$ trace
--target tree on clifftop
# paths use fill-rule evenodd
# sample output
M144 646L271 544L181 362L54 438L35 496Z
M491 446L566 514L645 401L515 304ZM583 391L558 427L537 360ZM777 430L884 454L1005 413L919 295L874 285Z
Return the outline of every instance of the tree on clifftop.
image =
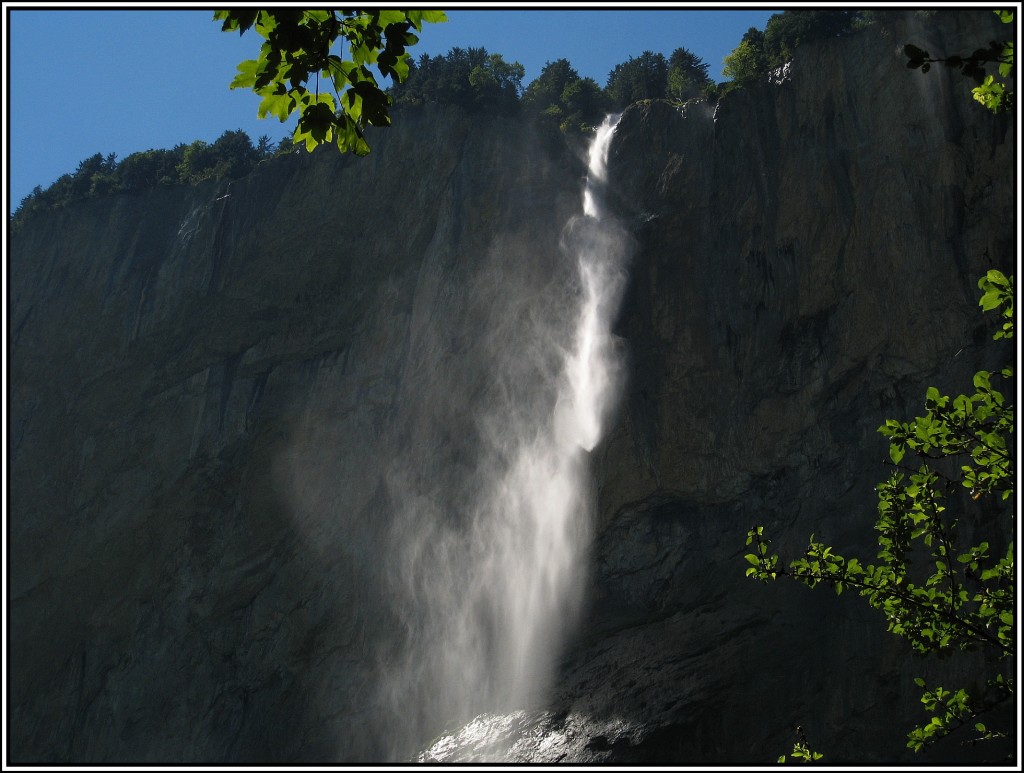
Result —
M785 64L792 59L795 50L802 45L821 39L838 37L852 33L865 23L865 12L845 10L788 10L770 17L763 32L752 27L745 33L739 45L724 60L723 73L740 85L754 81L762 75Z
M739 45L728 55L724 59L723 74L738 84L748 83L756 79L767 70L766 60L763 42L764 34L752 26L744 35Z
M600 86L592 78L582 78L565 58L546 63L539 76L529 84L523 94L522 102L525 113L549 129L570 132L586 131L599 124L606 112L607 100Z
M484 47L453 48L447 54L431 57L424 53L410 68L408 76L403 83L392 86L390 93L394 104L419 105L434 103L458 105L468 110L482 110L508 114L517 109L525 70L519 62L507 62L501 54L489 53Z
M703 95L705 88L712 82L707 73L709 65L686 48L677 48L670 56L668 60L667 87L667 96L683 101Z
M613 109L620 110L634 102L646 99L659 99L665 97L668 74L668 64L663 54L645 51L638 58L630 57L627 62L616 65L609 74L606 91Z

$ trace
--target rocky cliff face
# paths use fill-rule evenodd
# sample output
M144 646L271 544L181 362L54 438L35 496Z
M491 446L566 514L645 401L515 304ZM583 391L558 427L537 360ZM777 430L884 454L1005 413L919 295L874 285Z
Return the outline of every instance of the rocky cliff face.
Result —
M392 748L376 689L403 619L387 600L396 574L388 537L435 502L472 487L473 454L485 431L467 406L501 406L509 391L544 383L545 358L523 358L521 346L544 335L568 279L558 239L579 204L581 164L571 152L538 142L524 126L437 111L403 114L361 161L324 153L274 160L239 182L99 200L30 223L11 240L9 744L11 762L333 762L380 758ZM612 150L609 184L635 249L618 330L628 357L626 392L610 434L593 455L598 504L588 618L564 659L556 690L543 708L481 718L428 744L450 717L419 718L423 759L478 759L485 753L515 760L762 764L791 747L796 723L837 762L896 762L916 699L904 648L858 600L744 579L744 532L758 521L794 549L812 533L871 554L874 484L884 476L885 445L873 430L887 417L915 415L928 385L963 391L974 371L1005 360L976 304L975 279L992 266L1013 273L1015 129L974 105L960 76L906 71L897 49L909 39L937 54L992 37L985 14L948 13L926 29L902 22L800 50L784 77L730 95L719 105L636 105L623 115Z
M378 635L392 624L383 595L394 567L386 554L398 475L410 470L438 488L458 483L471 443L465 406L495 390L488 376L495 339L512 340L563 282L557 247L563 223L578 207L580 167L575 156L544 153L525 127L439 112L406 115L401 128L378 136L374 154L361 162L329 153L278 159L238 182L98 201L27 226L12 245L11 664L12 749L20 759L101 761L332 760L379 754L379 738L372 741L371 680L387 642Z

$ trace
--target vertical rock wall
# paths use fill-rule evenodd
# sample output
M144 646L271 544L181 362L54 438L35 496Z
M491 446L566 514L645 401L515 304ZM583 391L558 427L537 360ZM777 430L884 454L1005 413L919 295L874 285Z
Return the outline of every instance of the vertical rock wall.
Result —
M439 110L404 114L397 128L377 135L372 156L358 160L328 151L272 160L243 180L89 202L26 224L11 243L10 741L11 761L175 762L328 761L377 758L393 739L381 738L374 680L393 638L387 593L396 562L388 553L391 514L406 507L404 486L422 492L455 484L473 451L474 401L495 387L489 371L497 341L512 359L537 304L555 304L563 286L558 244L562 225L578 203L581 167L572 155L545 149L525 127ZM418 480L402 483L396 476L407 469Z
M729 95L716 107L694 102L680 110L664 103L633 106L623 116L609 166L621 207L640 245L619 327L631 354L631 380L620 418L598 461L604 535L600 543L594 629L615 632L582 653L568 680L589 697L568 703L584 715L646 717L647 734L621 726L607 737L645 748L664 762L767 764L792 747L799 723L835 765L921 759L902 747L919 707L913 677L931 673L859 598L800 587L767 587L743 577L746 529L762 523L783 551L801 551L809 535L874 560L875 485L889 476L887 444L875 429L887 419L920 416L928 385L956 395L970 389L973 372L998 369L1014 359L1014 345L990 341L997 322L978 308L977 279L993 267L1012 275L1016 263L1014 185L1017 139L1011 119L992 116L970 98L970 81L941 67L925 74L906 68L901 44L912 40L936 56L972 49L1003 33L991 14L940 13L934 19L893 19L845 39L804 46L778 77ZM951 503L969 524L979 511L963 493ZM603 703L592 698L602 681L613 685Z

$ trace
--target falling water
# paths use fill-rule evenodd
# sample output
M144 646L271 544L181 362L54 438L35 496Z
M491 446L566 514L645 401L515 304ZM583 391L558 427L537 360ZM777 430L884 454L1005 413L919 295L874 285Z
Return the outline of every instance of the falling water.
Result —
M542 345L557 350L558 362L552 399L507 405L483 418L484 434L495 439L490 449L483 449L474 469L479 493L463 514L446 512L427 496L409 505L416 513L395 533L402 546L400 561L406 605L407 644L399 666L389 662L386 700L393 708L393 724L411 734L439 732L444 722L465 723L483 712L505 713L537 705L550 685L556 660L581 610L593 504L587 454L598 444L607 414L617 396L620 371L609 326L623 286L622 243L616 224L607 222L601 207L608 151L618 118L610 115L596 133L590 148L582 216L574 216L565 227L561 249L577 262L577 285L566 289L565 303L577 307L571 330L563 329ZM535 412L538 404L543 415L522 418L523 410ZM396 756L409 753L395 746Z

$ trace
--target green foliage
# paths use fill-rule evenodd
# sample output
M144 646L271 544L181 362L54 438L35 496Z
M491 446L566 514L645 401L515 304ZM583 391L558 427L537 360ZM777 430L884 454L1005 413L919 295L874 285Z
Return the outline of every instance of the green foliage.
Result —
M182 182L192 184L208 179L236 179L249 173L257 162L263 157L252 144L246 132L240 129L235 131L227 131L214 143L210 145L202 141L197 141L185 147L182 159L177 168L179 178Z
M703 87L701 96L709 102L714 103L718 101L722 94L722 90L719 84L712 81Z
M798 739L795 743L789 757L791 762L812 763L818 762L823 758L823 754L810 749L803 727L797 726ZM786 755L781 755L776 762L784 764L787 760Z
M527 86L523 94L523 107L529 114L538 114L550 106L559 104L564 89L570 84L580 80L580 76L568 60L563 58L545 64L539 76Z
M800 744L795 744L790 754L791 761L797 761L805 763L817 762L823 758L823 754L811 751L809 748ZM781 755L778 760L779 763L786 763L786 755Z
M579 133L589 131L600 123L607 110L607 99L601 87L591 78L587 77L575 81L566 86L560 97L560 105L565 115L559 127L562 132Z
M666 99L685 100L702 96L709 85L713 85L707 75L708 65L686 48L677 48L667 61L663 54L647 51L613 67L604 90L591 78L581 78L568 61L561 59L546 64L539 77L525 89L522 102L525 113L548 128L572 133L590 131L608 111L621 110L635 102L651 99Z
M912 730L909 734L908 748L918 751L970 723L978 716L996 705L1012 697L1014 690L1012 681L1000 674L987 682L985 694L981 699L973 698L962 688L953 691L940 687L929 690L924 679L919 677L914 680L917 685L925 690L920 699L924 709L930 717L928 722ZM1007 737L1005 732L988 729L984 723L976 722L973 727L978 734L970 743Z
M990 270L987 275L979 280L978 285L984 292L979 304L984 311L999 310L1003 321L1000 331L994 335L994 339L1007 338L1013 338L1014 298L1013 277L1008 279L1000 272L996 270Z
M864 18L861 12L850 10L790 10L779 14L773 14L768 20L764 33L764 46L767 68L773 69L781 66L791 59L795 50L801 46L814 41L847 35L863 25Z
M461 48L455 47L445 55L431 57L425 54L411 66L408 78L402 83L391 86L390 93L395 105L454 104L468 110L510 114L518 108L525 68L519 62L506 62L501 54L491 54L484 48Z
M161 186L180 183L177 168L183 157L183 153L180 149L175 151L163 150L149 150L129 155L118 166L115 175L119 180L121 189L127 191L138 191Z
M685 48L676 48L668 59L667 83L666 96L683 101L703 96L705 88L712 83L707 73L709 65Z
M928 51L909 43L904 46L904 53L908 60L907 67L911 69L920 69L922 73L927 73L933 63L942 62L948 67L958 70L965 77L972 79L976 85L972 90L973 98L994 114L1013 111L1014 93L1008 87L1014 68L1014 41L991 41L988 46L976 49L968 56L954 55L944 58L932 58ZM1013 11L994 11L1003 23L1012 23L1014 18ZM985 71L988 65L996 65L998 76Z
M621 110L633 102L648 99L660 99L666 96L668 84L668 63L663 54L646 51L639 57L630 57L627 62L616 65L610 73L605 87L611 110Z
M763 32L750 28L737 47L724 60L724 74L741 86L754 81L791 60L795 51L801 46L817 40L848 35L866 26L873 19L869 12L852 10L788 10L770 17Z
M38 186L23 200L11 219L11 227L18 228L29 218L39 213L58 210L80 201L128 192L138 192L154 188L196 183L210 179L236 179L247 174L262 160L275 154L274 143L264 135L255 148L246 132L239 130L225 132L212 144L199 140L187 145L182 144L170 150L149 150L131 154L119 162L113 152L105 157L98 153L83 160L73 174L62 175L54 184L45 190ZM290 137L285 150L292 147Z
M261 135L258 139L255 149L256 155L260 158L264 158L274 154L274 144L269 135Z
M724 58L723 74L728 78L740 84L748 83L755 80L766 71L763 49L748 40L743 40L736 49Z
M583 133L590 130L599 123L609 108L605 94L598 84L592 78L581 78L566 59L546 63L540 74L524 91L522 101L524 113L551 132Z
M889 454L895 472L877 487L877 563L848 558L811 536L803 556L785 564L770 548L762 526L754 526L746 536L755 551L746 555L747 575L766 582L785 576L813 588L822 583L838 593L851 588L885 616L889 631L906 639L917 653L943 655L955 650L983 650L991 653L997 671L981 694L972 696L964 689L936 688L925 692L921 701L932 715L929 722L910 731L908 746L918 751L1013 695L1013 683L997 664L1011 662L1015 652L1015 570L1013 541L998 549L993 544L997 537L962 548L958 538L958 521L948 511L958 492L966 490L972 502L988 497L1003 505L1014 493L1014 463L1012 453L1014 410L992 380L1013 378L1012 367L997 372L979 371L973 378L974 393L951 398L932 386L926 391L925 414L908 423L889 419L877 430L889 440ZM1002 323L994 338L1013 338L1013 279L994 269L979 281L981 309L999 313ZM979 740L1001 737L1003 733L978 724ZM1004 526L1011 527L1013 510L1010 506ZM916 463L906 463L911 454Z
M518 62L506 63L501 54L494 53L488 56L484 62L474 67L469 76L469 82L474 90L474 100L478 106L492 106L506 112L511 112L517 106L522 87L522 80L525 75L525 68Z
M304 143L308 152L325 142L334 142L341 151L365 155L370 149L363 134L367 126L390 126L390 98L381 88L371 68L375 66L380 76L400 83L409 73L410 56L405 49L417 43L423 23L447 21L442 11L400 10L305 10L286 8L271 10L244 8L214 11L214 20L222 22L222 30L244 33L252 27L264 40L257 58L241 62L231 88L249 88L262 98L257 113L260 119L272 115L285 122L294 112L300 116L292 140ZM340 54L333 52L334 44L341 39Z

